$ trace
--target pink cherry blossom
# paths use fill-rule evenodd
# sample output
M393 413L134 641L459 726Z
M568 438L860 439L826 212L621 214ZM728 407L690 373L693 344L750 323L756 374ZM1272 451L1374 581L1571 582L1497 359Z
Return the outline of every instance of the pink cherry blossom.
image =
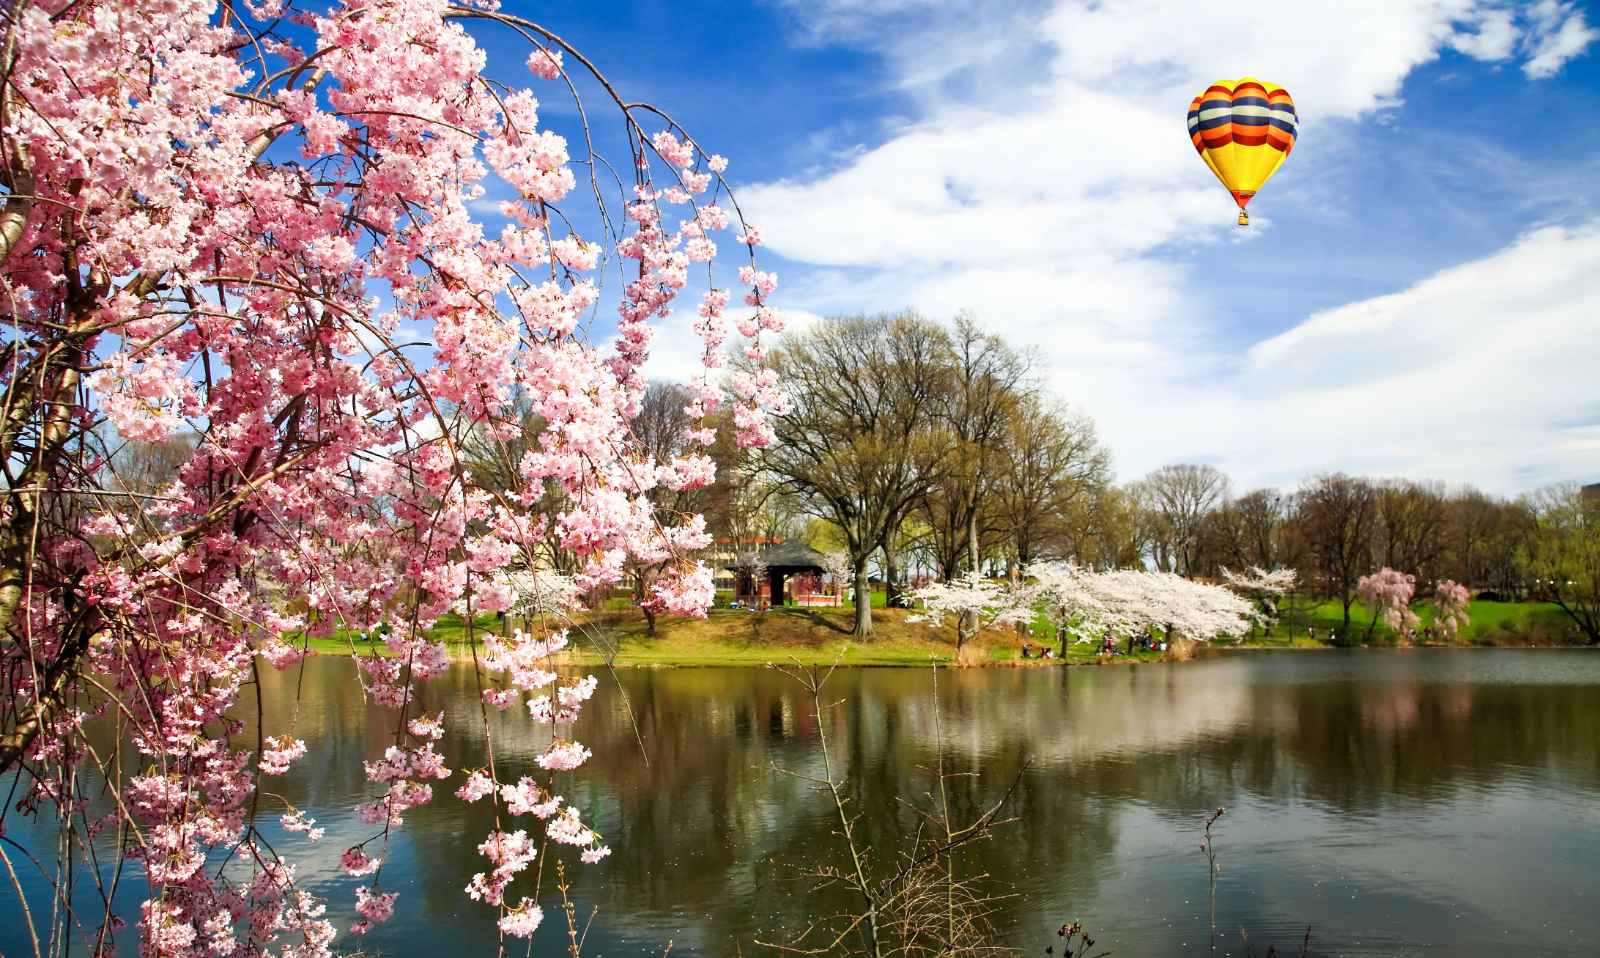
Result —
M533 904L524 899L517 908L507 911L499 920L499 928L508 936L518 938L530 938L542 922L543 914L542 910L537 904Z
M1434 598L1435 608L1434 626L1438 629L1441 637L1447 641L1455 641L1459 636L1460 632L1470 621L1467 609L1470 599L1470 593L1466 587L1452 580L1447 579L1438 581Z
M456 797L468 803L475 802L492 793L495 789L494 782L481 771L473 771L465 782L456 791Z
M310 841L316 842L326 833L324 828L315 827L315 819L309 818L300 809L295 809L280 816L280 823L286 831L304 833Z
M399 893L375 894L365 887L356 890L356 911L366 919L370 926L387 922L393 915L395 902Z
M381 865L383 859L368 857L360 848L349 848L341 855L341 869L348 875L358 877L375 873Z
M560 78L563 68L563 55L561 51L541 47L534 50L527 59L527 66L531 73L537 77L548 80L554 80Z
M1390 629L1404 636L1412 634L1419 623L1419 619L1410 607L1415 591L1415 576L1385 567L1378 572L1361 578L1357 582L1356 592L1360 599L1375 610L1375 618L1381 618Z
M287 772L291 763L305 754L307 749L304 741L283 736L266 739L259 766L263 775L281 775Z

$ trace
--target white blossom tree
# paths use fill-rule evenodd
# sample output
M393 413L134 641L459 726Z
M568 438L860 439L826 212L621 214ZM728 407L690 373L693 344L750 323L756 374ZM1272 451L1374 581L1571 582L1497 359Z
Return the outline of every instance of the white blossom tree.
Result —
M1257 614L1248 602L1224 588L1190 580L1173 573L1136 570L1113 570L1094 574L1094 583L1102 602L1132 625L1132 632L1145 632L1155 628L1196 641L1208 641L1220 635L1240 635L1247 631Z
M831 587L837 592L847 580L850 573L850 564L849 557L845 552L837 551L823 552L823 571L830 581Z
M1222 576L1232 590L1260 602L1263 626L1276 619L1278 614L1277 603L1284 594L1293 591L1297 583L1296 570L1284 568L1266 570L1258 566L1251 566L1246 572L1236 573L1226 568L1222 568Z
M1036 563L1026 570L1027 581L1016 604L1026 604L1043 611L1056 627L1064 656L1069 632L1084 637L1132 636L1158 629L1196 641L1208 641L1220 635L1237 635L1245 633L1258 615L1250 603L1224 588L1196 582L1171 573L1134 570L1089 571L1070 563Z
M908 605L921 605L919 611L907 618L912 622L925 622L936 628L941 627L946 616L955 617L958 654L965 641L989 625L1003 625L1026 621L1032 617L1033 611L1023 591L1013 589L1006 583L985 578L975 572L970 572L947 582L932 582L903 594L902 601Z
M1095 587L1095 573L1071 562L1041 562L1028 565L1023 572L1026 581L1021 586L1026 604L1042 613L1051 624L1060 647L1059 654L1064 660L1067 654L1069 639L1075 637L1084 640L1101 637L1130 628L1131 624L1117 611L1106 604Z

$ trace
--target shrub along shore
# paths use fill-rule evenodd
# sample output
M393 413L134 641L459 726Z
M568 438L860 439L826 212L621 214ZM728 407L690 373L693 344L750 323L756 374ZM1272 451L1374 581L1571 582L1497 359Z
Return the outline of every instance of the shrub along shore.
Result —
M609 660L617 667L755 666L792 663L855 666L909 666L958 663L954 627L932 628L925 623L908 621L911 611L891 608L875 611L873 636L863 641L851 636L852 609L782 607L760 613L723 608L711 609L706 619L658 618L654 635L648 632L643 614L618 602L616 607L578 615L572 633L575 651L564 656L573 664L594 666ZM1457 647L1533 647L1582 645L1581 638L1557 608L1550 604L1473 602ZM1136 650L1133 655L1099 656L1093 644L1069 642L1067 659L1021 659L1022 643L1060 648L1043 623L1034 623L1027 636L1010 627L985 629L962 647L958 664L974 666L1040 666L1159 661L1180 656ZM1287 603L1281 619L1269 630L1258 629L1244 638L1211 643L1212 648L1315 649L1336 647L1331 637L1343 620L1338 602ZM1400 637L1378 622L1367 640L1371 611L1358 604L1352 608L1350 644L1381 647L1400 645ZM466 624L459 616L445 616L430 632L463 657L471 657ZM355 634L341 633L332 638L311 640L318 653L337 655L369 651L374 645ZM496 616L480 616L473 627L481 632L499 632L505 626ZM1415 607L1424 628L1432 621L1431 604ZM1126 636L1117 641L1119 652L1127 649Z

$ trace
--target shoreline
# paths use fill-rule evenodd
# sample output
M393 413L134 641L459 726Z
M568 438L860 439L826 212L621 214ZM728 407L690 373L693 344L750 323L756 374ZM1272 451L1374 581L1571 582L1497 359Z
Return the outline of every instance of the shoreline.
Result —
M1234 651L1304 651L1360 649L1593 648L1587 645L1529 641L1532 637L1506 632L1503 638L1522 641L1473 641L1403 645L1383 640L1346 646L1297 637L1247 639L1238 643L1197 644L1193 649L1170 652L1143 651L1106 657L1092 653L1090 644L1070 644L1066 658L1021 659L1018 652L1025 637L1010 629L987 629L966 642L958 658L952 628L935 629L909 620L909 610L874 609L874 632L867 640L857 640L849 633L850 610L824 610L784 607L760 614L713 608L705 619L660 619L653 635L647 629L642 615L632 610L613 610L582 614L572 624L574 651L562 653L558 661L575 667L627 669L798 666L869 668L922 667L935 663L954 668L1050 668L1179 662ZM471 661L466 624L454 618L442 620L430 631L437 640L445 642L453 660ZM309 641L311 649L321 655L344 656L367 653L375 645L348 635ZM499 633L506 625L485 615L472 631ZM1060 648L1052 641L1047 643L1036 633L1025 639L1036 647Z

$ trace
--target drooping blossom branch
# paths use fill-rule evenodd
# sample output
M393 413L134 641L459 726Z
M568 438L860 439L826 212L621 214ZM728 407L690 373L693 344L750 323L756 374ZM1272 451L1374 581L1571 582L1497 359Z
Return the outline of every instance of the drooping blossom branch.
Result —
M638 563L660 569L651 589L663 611L701 615L712 594L703 520L654 509L649 490L707 485L712 463L702 452L655 462L631 436L655 319L671 314L697 272L704 368L691 408L701 446L714 442L710 413L731 402L740 444L765 443L777 394L769 377L719 379L732 289L717 285L715 236L730 230L752 256L760 231L742 220L723 175L728 166L656 107L626 101L588 59L543 26L488 9L433 0L327 0L301 10L280 0L206 4L41 0L7 7L0 56L0 311L7 334L0 351L0 774L17 778L19 799L0 814L49 815L70 832L97 776L117 797L107 826L138 838L118 845L150 882L138 927L147 952L166 955L331 954L336 933L327 906L296 881L293 847L273 848L257 826L263 814L307 841L321 836L315 822L261 790L261 778L286 773L308 748L292 728L252 728L259 662L290 669L337 630L383 636L358 657L359 693L396 714L394 741L363 764L371 791L356 811L374 835L344 853L345 872L368 879L351 905L358 932L392 916L397 898L380 885L386 836L459 773L441 762L442 720L416 711L415 688L450 665L428 628L452 607L464 613L488 707L521 704L550 729L539 781L501 782L491 762L454 791L496 803L496 826L481 847L491 866L468 889L497 908L505 935L530 935L539 920L536 900L507 904L513 882L555 844L597 861L605 848L553 787L589 756L569 731L594 679L560 675L551 663L569 639L559 609L570 592L517 581L558 557L576 590L613 585ZM491 78L467 20L529 41L528 75L556 97L577 96L574 72L601 88L628 135L622 163L598 153L580 100L576 157L567 137L544 125L535 93ZM543 425L506 484L486 484L462 463L469 435L509 441L523 429L520 400ZM777 278L747 258L738 271L749 318L735 323L750 352L782 322L769 304ZM183 459L155 488L140 488L121 472L130 448L181 442ZM137 762L102 763L84 723L114 715ZM115 916L60 925L88 942L49 942L49 952L111 950ZM620 314L616 344L598 348L578 333L610 301ZM505 638L481 637L472 622L483 611L525 615L528 627ZM602 187L599 170L630 170L632 183Z
M1246 571L1240 574L1224 568L1222 574L1229 587L1250 596L1263 597L1277 597L1293 590L1297 581L1297 573L1294 569L1280 568L1269 571L1253 565Z

